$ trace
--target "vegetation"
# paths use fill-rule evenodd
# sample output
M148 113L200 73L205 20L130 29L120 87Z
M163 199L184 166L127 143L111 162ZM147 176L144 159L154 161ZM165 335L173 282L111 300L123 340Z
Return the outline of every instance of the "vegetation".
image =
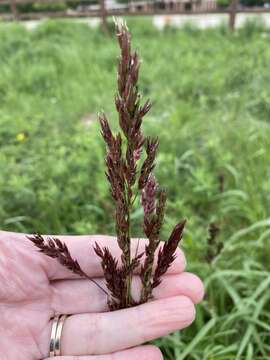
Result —
M270 227L270 184L269 180L270 144L270 82L269 63L270 59L269 32L260 25L251 23L232 35L224 28L200 31L190 25L181 30L168 27L160 33L144 20L137 19L128 22L143 60L141 75L142 91L146 99L149 95L156 103L145 121L144 132L150 134L157 133L161 140L156 173L161 183L168 185L168 209L162 236L166 238L174 224L185 215L189 218L183 244L189 263L188 270L197 272L205 281L206 295L204 302L197 307L198 315L194 324L188 329L158 341L167 360L196 359L204 360L270 359L269 333L270 329L270 251L269 247ZM61 21L49 21L30 33L18 24L3 24L0 28L0 147L0 223L3 230L49 233L114 233L113 206L104 175L104 149L96 119L97 112L103 108L116 126L116 113L111 100L114 94L116 57L118 50L113 37L81 24ZM216 241L223 243L223 250L212 253L209 249L213 242L206 234L210 222L221 228ZM142 212L138 207L131 215L136 225L133 231L141 235Z
M18 12L26 13L39 12L43 12L41 11L48 12L50 11L55 12L62 11L66 11L70 9L76 10L78 7L83 6L89 6L95 4L97 5L99 0L82 0L84 1L76 0L58 0L60 1L48 2L39 2L33 1L32 3L20 4L21 3L16 4L16 5ZM9 4L0 4L0 13L6 13L11 12L11 9Z

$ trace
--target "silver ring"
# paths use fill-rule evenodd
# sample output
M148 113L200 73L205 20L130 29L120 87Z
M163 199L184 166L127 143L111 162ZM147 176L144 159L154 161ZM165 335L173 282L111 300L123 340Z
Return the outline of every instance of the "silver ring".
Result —
M65 321L67 317L67 315L58 315L53 318L52 331L51 330L50 346L49 357L53 357L62 355L61 354L61 337L64 324Z

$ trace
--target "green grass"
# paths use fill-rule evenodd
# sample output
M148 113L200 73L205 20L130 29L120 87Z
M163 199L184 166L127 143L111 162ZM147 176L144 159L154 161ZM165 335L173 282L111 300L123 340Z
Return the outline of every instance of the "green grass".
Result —
M197 307L198 318L190 328L158 341L167 360L193 359L197 360L270 359L270 294L269 290L270 238L270 71L270 33L262 27L250 23L233 35L224 28L200 31L190 26L182 30L166 28L164 32L157 32L148 22L137 19L129 22L135 44L143 58L141 82L143 96L152 98L155 105L145 124L147 134L160 134L161 148L158 158L157 175L161 184L167 187L169 199L167 216L163 234L164 239L178 219L186 216L189 221L183 245L189 262L189 270L198 273L205 282L206 294L204 302ZM0 215L1 228L5 230L50 233L113 233L112 205L104 174L104 148L95 119L98 111L104 108L115 125L116 118L113 103L117 46L114 38L80 24L51 20L30 33L18 24L1 24L0 29ZM221 228L220 240L224 242L224 250L211 266L203 260L207 249L207 228L210 221L216 221ZM133 215L134 223L134 234L140 234L140 212L136 210ZM224 177L224 190L220 191L219 177Z

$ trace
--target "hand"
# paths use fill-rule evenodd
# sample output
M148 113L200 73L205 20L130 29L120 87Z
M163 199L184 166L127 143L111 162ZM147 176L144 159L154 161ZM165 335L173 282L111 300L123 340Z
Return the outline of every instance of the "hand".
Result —
M0 348L1 360L32 360L47 359L49 355L49 342L52 325L51 319L56 313L72 315L65 321L62 334L61 349L62 356L56 359L63 360L133 360L137 359L158 360L163 359L159 349L153 346L137 346L147 341L166 335L173 331L184 328L191 324L195 316L194 304L203 298L203 285L195 275L184 272L185 262L183 252L179 249L176 259L161 284L154 292L154 301L132 308L108 313L106 294L93 283L78 277L63 267L56 261L41 254L23 234L0 232ZM119 258L120 252L115 238L106 236L60 236L59 238L66 243L73 257L78 260L83 270L90 276L95 278L101 286L105 287L99 260L94 253L92 246L96 240L100 245L107 245L115 256ZM140 280L134 275L133 292L135 298L139 296ZM145 240L140 240L139 251L144 250ZM133 241L135 253L137 242Z

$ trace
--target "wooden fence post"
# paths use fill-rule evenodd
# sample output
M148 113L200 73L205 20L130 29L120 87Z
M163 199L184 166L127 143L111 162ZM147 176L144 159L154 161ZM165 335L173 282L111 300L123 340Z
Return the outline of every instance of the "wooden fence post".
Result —
M105 1L107 0L100 0L100 12L101 22L102 28L104 32L108 32L107 14L106 8L106 4Z
M13 15L13 19L16 20L19 18L18 13L17 7L16 4L16 0L10 0L10 8Z
M233 31L235 30L235 26L237 10L239 2L239 0L231 0L231 2L229 12L229 27L231 31Z

